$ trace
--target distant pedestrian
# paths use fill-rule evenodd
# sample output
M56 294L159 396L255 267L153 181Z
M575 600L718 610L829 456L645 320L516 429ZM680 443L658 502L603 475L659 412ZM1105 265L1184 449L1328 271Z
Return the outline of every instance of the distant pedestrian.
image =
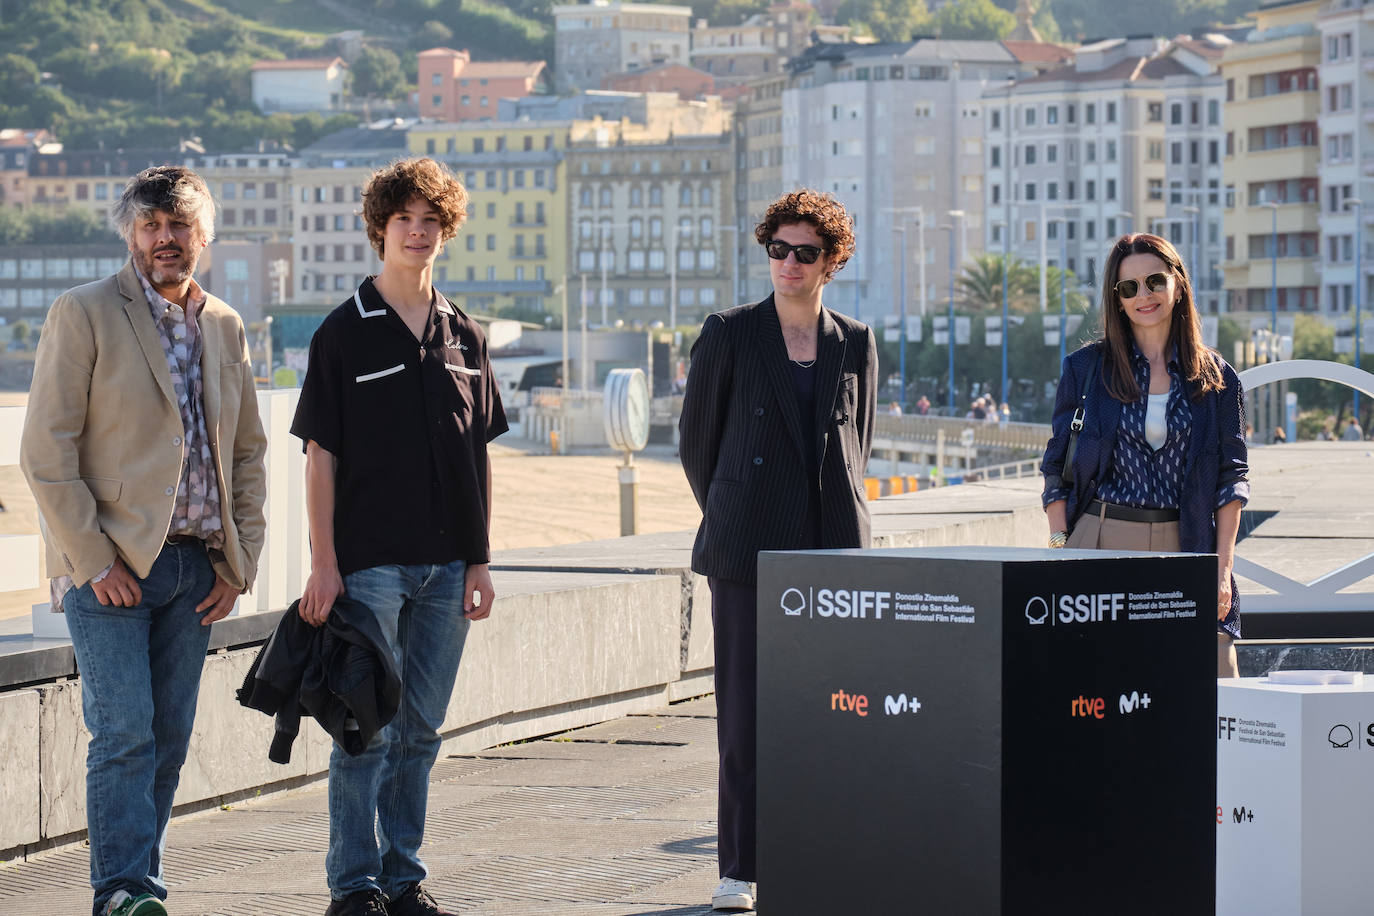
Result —
M917 411L919 415L924 416L928 415L931 405L929 399L923 394L919 399L916 404Z
M903 415L903 411L900 403L896 401L892 401L889 406L887 412L890 416L899 417Z
M1275 426L1271 436L1271 444L1282 444L1287 442L1287 438L1285 430L1283 426Z
M758 303L708 315L695 346L679 427L681 461L704 516L693 547L692 570L707 576L712 595L719 760L719 882L711 898L716 910L753 910L755 901L756 733L756 570L759 551L870 546L870 523L862 479L870 455L876 400L878 362L874 335L867 326L822 306L822 289L854 253L853 224L843 205L828 195L805 189L775 200L754 233L767 252L774 294Z
M1009 405L1004 401L1000 406L999 410L1001 417L1001 422L1008 423L1011 421L1011 411Z
M1348 427L1342 432L1341 441L1361 441L1363 438L1363 431L1356 418L1352 417L1349 421Z
M21 448L21 464L43 518L53 606L65 613L81 678L84 720L91 736L87 752L86 806L94 913L98 916L164 916L166 833L181 767L187 755L212 623L226 616L254 578L265 533L265 436L260 422L250 354L241 317L193 279L198 259L214 235L214 202L203 179L185 167L151 167L130 180L113 210L115 224L132 257L117 274L60 294L49 311L38 349Z

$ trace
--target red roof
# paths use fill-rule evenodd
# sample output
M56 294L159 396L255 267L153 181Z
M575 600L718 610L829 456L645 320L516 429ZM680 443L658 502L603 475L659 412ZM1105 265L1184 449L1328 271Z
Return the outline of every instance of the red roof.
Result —
M295 59L264 61L256 61L250 69L254 71L277 70L323 70L328 69L337 64L347 66L340 56L331 58Z
M1042 42L1015 40L1003 40L1001 43L1012 56L1019 61L1029 63L1069 62L1074 58L1074 51L1070 48L1046 42Z

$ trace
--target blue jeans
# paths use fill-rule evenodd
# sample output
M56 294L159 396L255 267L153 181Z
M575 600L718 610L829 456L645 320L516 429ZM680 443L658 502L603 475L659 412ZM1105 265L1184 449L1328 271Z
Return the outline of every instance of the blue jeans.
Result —
M418 854L424 833L429 775L441 745L440 734L470 623L463 612L466 563L457 561L443 565L387 565L362 570L345 576L347 595L372 609L391 648L402 680L402 703L396 715L359 756L349 756L336 742L331 753L329 785L330 834L326 865L328 885L335 900L369 887L395 897L428 874Z
M198 690L211 632L194 609L211 591L216 578L202 543L164 546L146 579L139 580L143 601L133 608L101 605L89 584L69 590L63 601L80 675L85 723L91 734L87 755L87 812L94 914L99 914L116 890L167 898L163 872L166 833L174 796L192 732Z

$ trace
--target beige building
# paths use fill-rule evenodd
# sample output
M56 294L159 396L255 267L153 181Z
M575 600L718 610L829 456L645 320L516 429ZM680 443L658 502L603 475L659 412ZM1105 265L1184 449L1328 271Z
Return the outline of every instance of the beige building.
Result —
M786 61L802 51L815 39L825 42L847 42L851 31L847 26L822 25L813 6L803 2L773 4L764 12L751 15L742 24L730 26L710 26L702 19L692 31L691 65L714 76L718 85L724 87L744 84L755 78L778 75Z
M740 229L736 220L735 147L730 113L715 99L680 104L649 118L648 123L589 121L574 122L568 156L568 269L575 305L585 284L588 321L594 324L652 325L655 321L678 326L698 324L708 313L737 304L742 277L735 254Z
M552 10L555 26L555 85L558 92L601 88L606 76L672 64L689 63L691 8L687 6L613 2L609 0L594 0L590 3L554 6Z
M736 234L736 245L742 264L743 278L740 285L740 301L759 301L771 293L771 280L766 255L753 237L753 228L762 218L768 206L784 192L783 167L783 92L787 87L787 79L783 74L751 80L737 104L735 128L737 148L736 206L739 213L740 230Z
M205 179L217 204L216 239L226 241L287 241L292 236L292 203L290 195L294 155L278 151L202 155L188 159L186 163Z
M1317 71L1321 55L1321 38L1315 25L1324 0L1285 0L1267 3L1254 13L1255 27L1245 42L1228 46L1219 66L1225 87L1226 136L1224 170L1226 184L1224 285L1231 313L1249 313L1253 324L1267 324L1272 309L1280 316L1318 310L1319 158L1315 127L1322 104Z

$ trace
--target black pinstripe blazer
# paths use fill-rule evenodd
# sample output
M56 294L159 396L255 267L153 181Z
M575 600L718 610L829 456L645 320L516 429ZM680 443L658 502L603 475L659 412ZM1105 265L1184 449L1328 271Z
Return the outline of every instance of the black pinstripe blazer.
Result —
M704 515L693 548L692 567L699 574L748 583L756 582L757 552L764 549L851 548L870 546L870 521L862 482L871 447L877 380L876 344L871 329L857 321L822 307L817 346L815 441L804 443L799 409L777 312L771 295L764 301L709 315L691 352L691 366L679 425L681 462ZM803 543L809 488L817 488L820 496L821 544ZM818 457L819 480L807 481L805 452L809 448Z

